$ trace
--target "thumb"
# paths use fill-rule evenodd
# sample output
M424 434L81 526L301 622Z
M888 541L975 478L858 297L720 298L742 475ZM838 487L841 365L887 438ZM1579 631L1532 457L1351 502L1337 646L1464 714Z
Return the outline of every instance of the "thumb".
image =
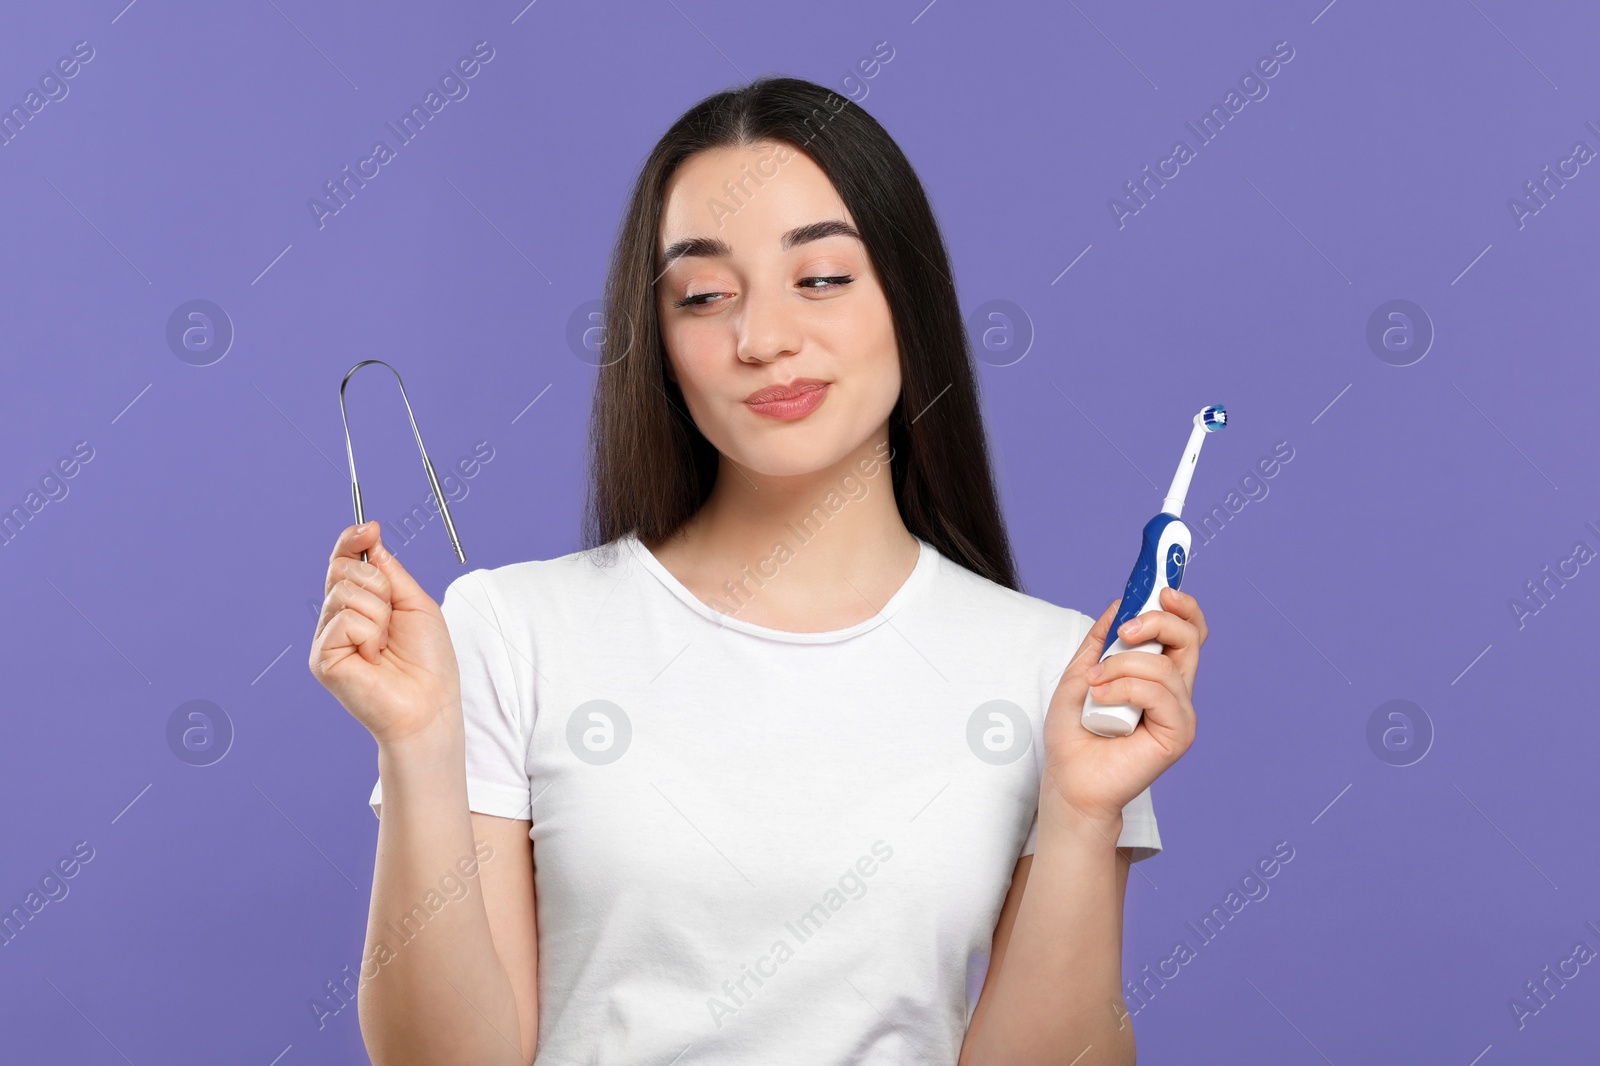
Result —
M1105 639L1121 599L1111 604L1091 627L1059 678L1052 702L1052 708L1058 703L1075 708L1081 707L1088 695L1088 682L1084 675L1091 665L1097 662L1105 645Z
M391 585L391 603L395 610L423 610L432 600L401 564L397 557L385 547L382 541L381 528L375 519L372 524L377 530L377 538L368 550L368 561L379 568L389 580Z
M1098 661L1105 647L1110 628L1121 602L1121 597L1110 604L1091 627L1069 666L1069 672L1075 671L1080 676L1091 666Z

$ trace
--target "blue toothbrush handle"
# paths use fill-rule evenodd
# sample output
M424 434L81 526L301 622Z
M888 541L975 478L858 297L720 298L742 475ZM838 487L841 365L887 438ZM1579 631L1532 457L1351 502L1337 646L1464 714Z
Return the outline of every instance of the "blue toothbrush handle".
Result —
M1117 635L1118 629L1128 620L1151 610L1161 610L1160 591L1167 587L1178 589L1181 585L1191 543L1190 529L1177 517L1164 512L1152 518L1144 527L1139 555L1131 571L1117 612L1100 655L1100 661L1127 649L1160 654L1165 648L1159 641L1153 639L1129 645ZM1082 725L1091 732L1104 736L1123 736L1132 732L1142 716L1142 708L1128 704L1102 705L1088 694L1082 712Z

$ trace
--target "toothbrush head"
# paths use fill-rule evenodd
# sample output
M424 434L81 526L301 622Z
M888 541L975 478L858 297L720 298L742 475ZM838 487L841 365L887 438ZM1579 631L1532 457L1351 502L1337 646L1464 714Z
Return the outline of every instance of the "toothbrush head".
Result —
M1225 428L1227 421L1227 415L1225 409L1222 405L1212 405L1204 408L1195 418L1195 425L1204 427L1209 432L1215 432Z

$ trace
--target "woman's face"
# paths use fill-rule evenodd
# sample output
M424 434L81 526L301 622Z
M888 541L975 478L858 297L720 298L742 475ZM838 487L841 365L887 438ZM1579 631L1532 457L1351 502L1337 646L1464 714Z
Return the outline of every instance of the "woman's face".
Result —
M754 147L703 150L682 163L665 188L658 256L673 255L656 284L657 309L668 360L667 375L678 383L695 424L718 451L745 468L777 477L823 471L883 438L902 383L890 309L850 215L823 170L792 145L765 142ZM757 406L746 401L757 390L801 379L825 383L793 404ZM828 233L827 222L844 232Z

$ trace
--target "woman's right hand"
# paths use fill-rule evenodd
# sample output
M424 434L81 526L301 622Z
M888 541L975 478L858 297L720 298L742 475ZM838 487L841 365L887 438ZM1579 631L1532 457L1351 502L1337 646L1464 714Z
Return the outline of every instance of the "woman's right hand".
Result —
M310 671L381 744L417 736L437 726L460 723L458 666L442 610L381 543L378 521L345 528L337 540L329 562L325 587L326 595L309 656ZM367 550L370 562L361 562L361 551Z

